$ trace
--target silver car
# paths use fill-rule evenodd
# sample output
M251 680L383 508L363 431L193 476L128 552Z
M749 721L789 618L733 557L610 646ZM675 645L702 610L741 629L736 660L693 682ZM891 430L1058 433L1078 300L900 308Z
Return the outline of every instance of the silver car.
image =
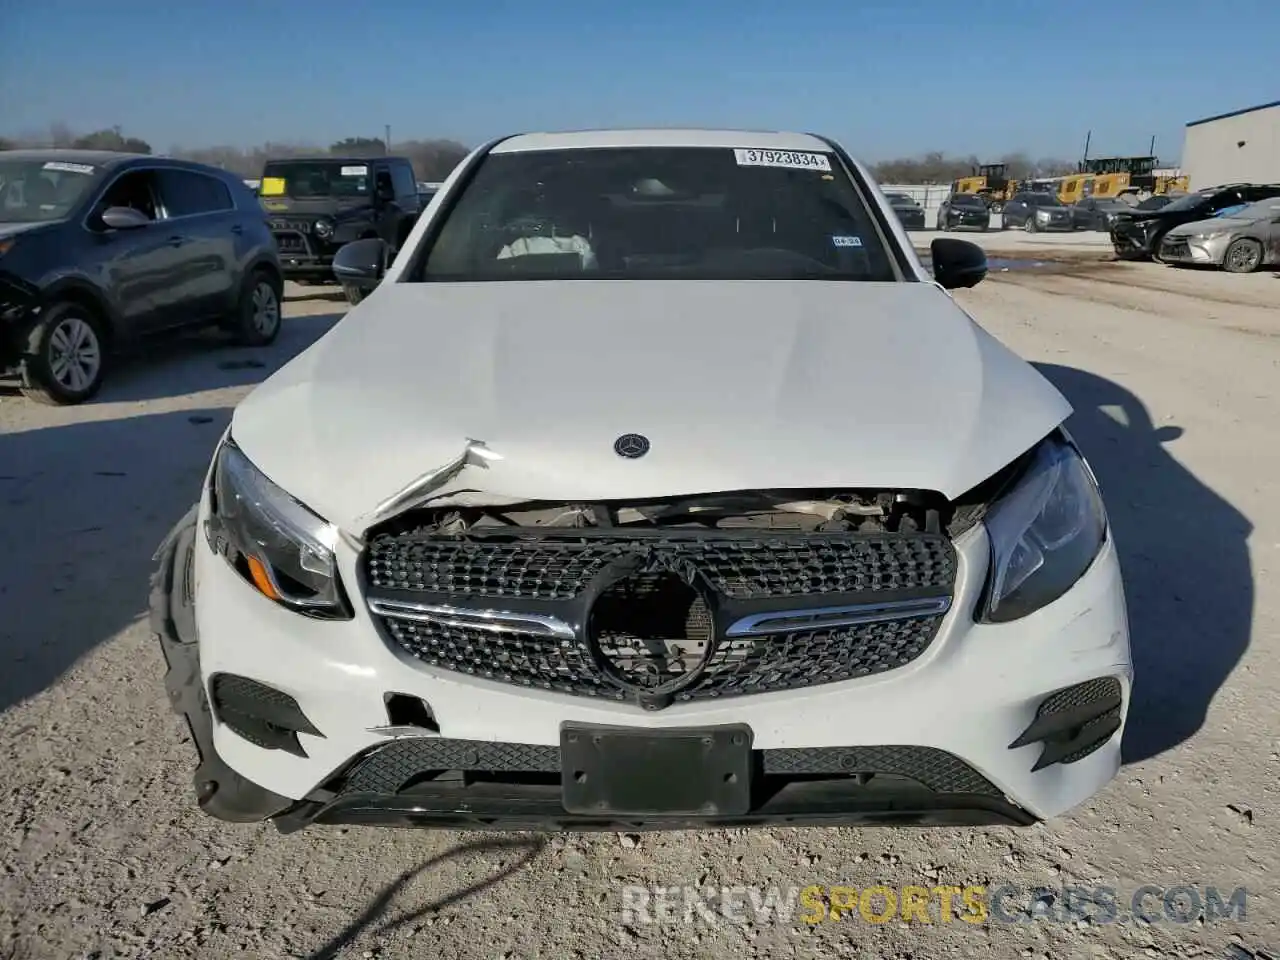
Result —
M1178 226L1168 232L1161 243L1159 256L1162 261L1173 263L1218 265L1230 272L1249 273L1269 264L1280 264L1280 197L1274 197L1239 208L1223 215Z

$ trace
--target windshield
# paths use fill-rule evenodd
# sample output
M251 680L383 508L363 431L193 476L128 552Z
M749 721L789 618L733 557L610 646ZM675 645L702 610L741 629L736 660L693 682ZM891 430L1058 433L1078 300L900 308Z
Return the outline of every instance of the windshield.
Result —
M885 195L891 204L915 204L915 200L908 195L901 193L889 193Z
M985 207L986 205L982 199L976 195L970 194L957 194L952 197L952 204L958 206Z
M56 220L68 217L95 181L101 168L90 164L52 160L0 160L0 223L20 223Z
M1145 211L1161 209L1172 202L1171 198L1163 196L1152 196L1138 203L1136 209Z
M1196 193L1184 196L1165 205L1162 209L1169 212L1188 211L1194 211L1210 202L1212 194L1200 194Z
M1058 207L1063 206L1062 202L1054 195L1045 193L1035 193L1027 195L1026 199L1028 204L1032 206L1049 206Z
M272 161L265 164L259 193L262 197L283 196L294 198L356 198L369 196L369 167L367 163L356 161L307 160L303 161Z
M1244 220L1260 220L1280 216L1280 198L1272 198L1241 207L1229 213L1225 211L1219 215Z
M524 279L811 279L893 281L895 277L883 239L860 193L832 154L744 149L644 147L529 151L487 155L454 204L420 270L418 279L460 281Z

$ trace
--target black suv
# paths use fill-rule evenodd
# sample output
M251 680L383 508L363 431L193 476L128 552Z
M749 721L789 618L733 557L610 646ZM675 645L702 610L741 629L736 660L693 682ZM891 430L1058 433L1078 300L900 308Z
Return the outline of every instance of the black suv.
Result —
M90 398L102 384L108 352L160 331L217 323L251 346L274 341L280 328L282 279L274 243L256 198L241 180L218 169L199 164L140 155L92 151L26 150L0 152L0 372L20 374L22 391L31 398L54 404L76 404Z
M270 160L264 165L259 193L276 238L285 277L304 281L331 282L333 254L345 243L362 238L381 238L394 253L404 242L423 208L414 171L409 160L401 157L351 158L327 156Z
M1230 208L1243 206L1280 196L1280 184L1260 184L1236 183L1209 188L1183 196L1157 209L1135 209L1118 214L1112 222L1110 234L1116 256L1122 259L1137 260L1153 258L1158 251L1163 237L1174 227L1220 215Z

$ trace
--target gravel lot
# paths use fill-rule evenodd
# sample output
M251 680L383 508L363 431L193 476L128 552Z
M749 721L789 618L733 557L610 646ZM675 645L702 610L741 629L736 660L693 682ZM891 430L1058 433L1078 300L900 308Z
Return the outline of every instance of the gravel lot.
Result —
M165 348L163 360L120 370L96 402L77 409L46 409L0 391L0 600L0 957L454 957L458 958L739 957L1121 958L1151 956L1239 956L1280 947L1280 905L1274 885L1280 866L1280 715L1275 706L1280 663L1280 444L1280 278L1177 271L1148 264L1077 263L1048 270L1004 272L958 298L985 326L1043 369L1076 405L1072 427L1105 486L1128 583L1138 678L1122 773L1101 796L1059 821L1026 830L764 830L662 835L538 837L323 828L283 838L270 827L221 825L196 811L189 788L191 750L162 696L162 661L148 634L144 609L152 549L190 503L231 406L256 382L336 322L343 306L318 288L292 289L286 332L271 351L233 349L199 337ZM621 924L621 885L1002 884L1109 884L1126 896L1144 884L1248 887L1246 919L1199 924L870 924L857 919L811 927L801 922Z

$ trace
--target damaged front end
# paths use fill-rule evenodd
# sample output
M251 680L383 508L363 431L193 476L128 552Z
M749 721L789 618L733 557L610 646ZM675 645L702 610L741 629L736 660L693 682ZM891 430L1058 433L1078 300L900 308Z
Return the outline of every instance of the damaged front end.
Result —
M728 492L621 503L534 502L485 507L440 499L404 511L368 531L364 556L366 601L394 648L426 665L507 684L638 705L652 711L683 702L796 689L876 674L909 664L928 649L953 601L958 564L952 539L978 521L986 505L1020 468L1021 460L958 502L928 491L774 490Z

